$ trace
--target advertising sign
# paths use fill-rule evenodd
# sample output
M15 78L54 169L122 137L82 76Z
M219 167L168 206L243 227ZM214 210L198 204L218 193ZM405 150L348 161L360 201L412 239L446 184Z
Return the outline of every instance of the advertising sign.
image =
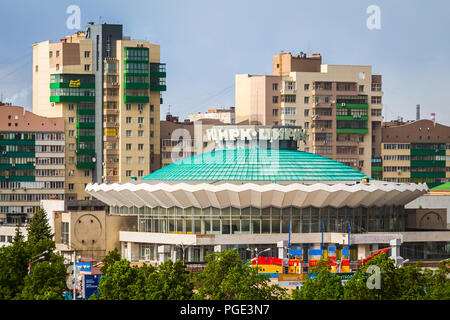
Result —
M89 299L92 294L96 294L99 295L98 290L98 286L100 281L101 275L83 275L83 287L82 285L83 291L83 298L85 299Z
M297 286L301 286L303 281L305 277L305 274L279 274L278 277L278 285L281 287Z
M76 264L79 271L87 272L91 272L91 263L85 262L77 262Z

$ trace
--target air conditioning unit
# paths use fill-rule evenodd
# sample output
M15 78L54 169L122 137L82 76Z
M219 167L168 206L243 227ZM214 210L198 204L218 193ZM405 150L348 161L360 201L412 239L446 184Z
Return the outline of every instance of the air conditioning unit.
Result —
M345 107L346 105L346 103L342 103L341 105Z
M401 170L397 170L397 174L400 175L401 175Z

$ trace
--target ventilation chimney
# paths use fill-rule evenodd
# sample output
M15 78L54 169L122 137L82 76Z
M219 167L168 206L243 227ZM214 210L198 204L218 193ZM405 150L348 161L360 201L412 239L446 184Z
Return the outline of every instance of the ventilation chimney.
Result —
M416 121L420 120L420 104L417 104L416 107Z

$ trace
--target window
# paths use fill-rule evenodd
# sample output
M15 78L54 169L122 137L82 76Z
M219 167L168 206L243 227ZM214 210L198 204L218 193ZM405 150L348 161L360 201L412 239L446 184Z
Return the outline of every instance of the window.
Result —
M75 148L75 144L70 144L68 145L69 149L70 150L74 150Z
M154 110L154 105L150 105L150 111L153 112Z
M274 103L278 103L278 96L273 96L272 99L273 104Z
M295 115L296 113L296 108L294 107L288 107L284 108L281 108L281 114L284 115Z
M74 184L73 183L69 183L68 185L68 189L71 190L75 189L74 188Z
M51 51L49 51L49 58L52 58L53 54L53 52Z
M56 52L56 57L59 57L59 53L60 53L58 49Z
M35 68L35 72L38 72L38 65L36 65Z
M126 110L129 111L131 110L131 104L126 104Z
M144 118L142 117L138 117L138 122L139 124L143 124L143 122Z
M141 112L142 112L144 107L143 108L143 104L138 104L138 111Z
M363 167L364 166L364 162L365 161L361 160L359 162L359 167Z
M274 116L278 116L278 109L273 109L272 112L273 117Z
M307 91L309 90L309 84L304 84L304 90Z
M364 92L364 85L359 85L359 92Z
M129 177L131 176L131 170L126 170L126 176Z
M142 177L144 175L144 171L142 170L138 170L138 177Z
M144 146L143 144L138 144L138 150L143 150Z
M131 137L131 130L126 130L126 135L127 137Z
M90 71L90 64L85 64L84 68L86 72L87 71Z
M371 115L374 116L382 116L382 110L380 109L371 109Z
M304 97L304 103L307 104L309 103L309 97Z
M309 122L305 122L304 125L305 129L308 129L309 127Z
M295 82L291 81L286 81L285 83L286 85L286 89L289 90L295 90Z
M68 107L69 110L74 110L74 104L69 104Z
M282 95L281 98L281 102L291 103L295 103L296 101L296 95Z
M126 157L126 162L127 164L131 164L132 160L132 158L130 157Z
M144 162L144 157L138 157L138 162L139 164L143 164Z
M126 117L126 123L129 124L131 123L131 117Z
M69 123L74 123L74 117L69 117L68 120Z
M304 115L305 117L309 116L309 109L304 109Z
M154 145L152 144L150 144L150 152L153 152L154 150Z
M153 138L154 134L154 131L150 131L150 138Z
M86 51L84 52L85 58L89 58L90 56L90 51Z
M138 131L138 136L141 137L143 137L143 133L145 133L141 130Z
M374 104L381 104L382 98L381 96L372 96L371 99L371 103Z
M84 176L87 177L91 176L90 175L90 170L85 170L84 172Z
M278 83L274 83L273 82L272 87L274 91L277 90L278 90Z
M359 155L363 155L364 153L364 148L359 148Z
M150 124L154 124L154 118L150 118Z
M68 132L69 136L74 136L74 130L69 130Z
M74 159L76 158L72 157L69 157L69 162L70 164L74 164Z
M131 150L132 149L132 145L130 144L126 144L126 150Z

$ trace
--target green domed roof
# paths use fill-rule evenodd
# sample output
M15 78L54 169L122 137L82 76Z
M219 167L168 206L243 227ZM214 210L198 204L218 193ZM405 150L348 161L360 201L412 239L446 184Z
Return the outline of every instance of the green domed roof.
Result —
M228 149L216 150L186 158L164 167L142 178L146 181L203 181L207 182L230 181L267 181L271 182L280 181L360 181L364 178L368 178L365 174L334 160L315 154L294 150L287 150L283 149L277 150L254 148L250 149Z

